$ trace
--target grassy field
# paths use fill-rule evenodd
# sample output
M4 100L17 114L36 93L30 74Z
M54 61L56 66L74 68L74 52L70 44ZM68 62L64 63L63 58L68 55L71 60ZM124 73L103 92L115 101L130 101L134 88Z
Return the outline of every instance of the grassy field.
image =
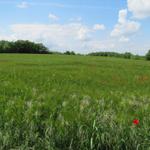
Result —
M115 58L94 57L84 56L70 56L48 55L35 55L1 54L0 57L0 150L86 150L150 150L150 62L142 60L130 60ZM134 119L139 119L140 123L137 125L132 124Z

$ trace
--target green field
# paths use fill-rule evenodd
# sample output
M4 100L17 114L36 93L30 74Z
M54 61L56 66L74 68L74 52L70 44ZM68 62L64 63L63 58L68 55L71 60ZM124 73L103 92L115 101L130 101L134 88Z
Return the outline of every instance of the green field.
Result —
M86 150L150 150L150 62L143 60L131 60L116 58L95 57L85 56L45 55L30 55L8 54L1 54L0 57L0 150ZM132 124L134 119L139 119L140 123L137 125Z

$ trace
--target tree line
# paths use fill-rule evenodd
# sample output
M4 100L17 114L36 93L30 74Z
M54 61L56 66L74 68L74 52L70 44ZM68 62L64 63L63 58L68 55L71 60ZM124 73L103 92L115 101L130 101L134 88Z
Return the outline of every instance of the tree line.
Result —
M26 40L11 41L7 41L4 40L0 41L0 53L24 53L41 54L54 54L71 55L80 55L82 54L77 54L73 51L65 51L64 53L51 51L44 45L41 43L37 43ZM114 57L130 59L136 59L147 58L145 59L150 60L150 49L145 56L143 56L135 55L129 52L122 53L112 52L93 52L86 55L88 56L99 56L110 57Z
M129 52L122 53L112 52L93 52L88 54L90 56L99 56L112 57L120 57L130 59L135 56L131 53Z
M25 40L19 40L14 42L6 41L2 40L1 42L0 40L0 53L31 53L48 54L49 52L48 48L46 47L41 43L35 43L27 40L23 41Z
M99 56L112 57L116 57L130 59L144 59L145 57L146 60L150 60L150 49L146 54L145 56L135 55L129 52L122 53L112 52L95 52L87 54L90 56Z

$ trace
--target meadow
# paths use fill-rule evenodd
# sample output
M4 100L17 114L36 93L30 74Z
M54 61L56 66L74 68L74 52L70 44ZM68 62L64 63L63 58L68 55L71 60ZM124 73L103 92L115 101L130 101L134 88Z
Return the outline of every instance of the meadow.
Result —
M126 59L105 57L83 56L51 55L25 54L0 54L0 150L150 150L150 62L143 60L130 60ZM136 125L133 124L133 119L138 119L140 124Z

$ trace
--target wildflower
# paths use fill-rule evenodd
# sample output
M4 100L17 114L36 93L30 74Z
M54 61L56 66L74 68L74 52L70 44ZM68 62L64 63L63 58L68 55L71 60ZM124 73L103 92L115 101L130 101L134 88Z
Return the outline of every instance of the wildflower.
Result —
M138 119L134 119L133 122L134 125L138 125L139 124L139 120Z

